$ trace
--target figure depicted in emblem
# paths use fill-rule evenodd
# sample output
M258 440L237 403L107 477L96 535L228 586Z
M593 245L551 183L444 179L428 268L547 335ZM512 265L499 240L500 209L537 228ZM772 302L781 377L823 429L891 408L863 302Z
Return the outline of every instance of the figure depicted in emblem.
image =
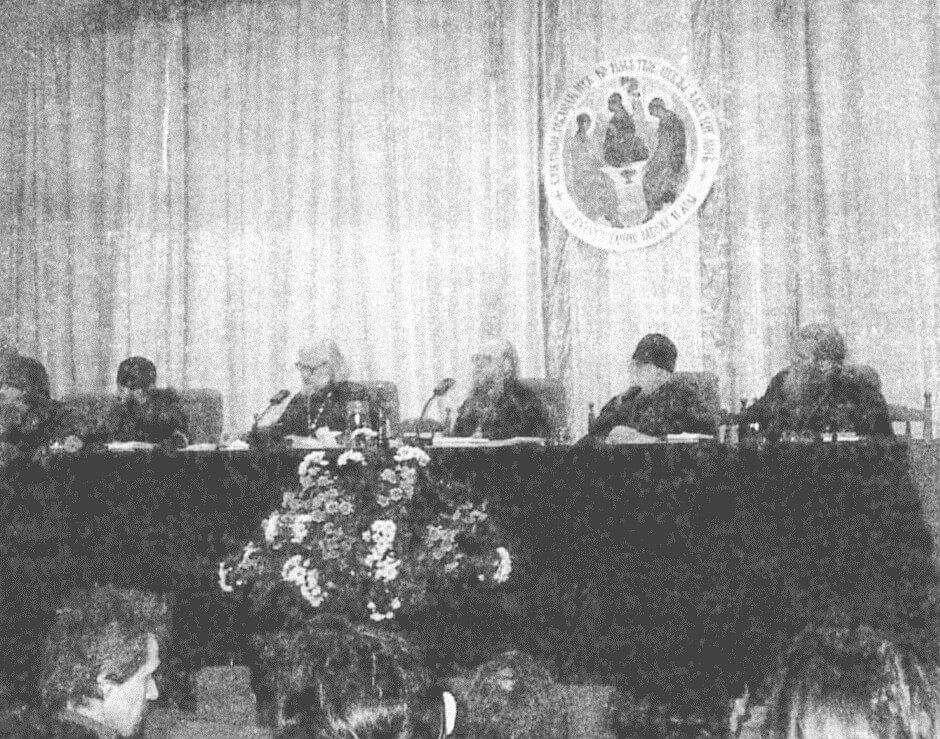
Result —
M607 164L613 167L623 167L632 163L647 159L649 155L646 145L636 134L636 128L633 118L623 105L621 93L615 92L608 97L608 109L613 115L608 124L606 131L604 145L604 159Z
M650 101L649 108L650 114L659 120L656 147L643 173L643 193L647 207L647 213L643 222L651 220L664 205L675 201L685 184L688 175L686 159L686 134L685 125L677 114L667 108L662 98L657 97Z
M590 113L582 112L576 118L577 131L566 144L566 182L569 194L581 213L594 221L605 219L613 227L622 228L623 224L618 211L618 201L617 194L611 181L601 170L604 165L597 140L592 134L592 119Z

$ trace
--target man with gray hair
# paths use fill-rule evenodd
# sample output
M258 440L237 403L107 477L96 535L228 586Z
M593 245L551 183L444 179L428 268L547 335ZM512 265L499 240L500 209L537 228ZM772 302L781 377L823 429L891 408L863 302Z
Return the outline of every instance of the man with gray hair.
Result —
M551 434L551 425L547 409L535 392L518 381L518 357L511 343L504 339L492 339L484 342L472 358L473 368L473 386L470 394L459 409L453 432L455 436L480 436L491 439L503 439L521 436L546 438Z
M315 436L318 429L323 428L342 431L346 429L349 403L362 402L368 417L361 419L376 429L378 425L378 408L370 404L368 391L362 386L348 380L348 365L336 342L328 339L323 339L301 347L298 351L296 365L301 377L301 390L292 397L275 427L282 435Z
M852 431L860 434L889 436L893 434L886 403L880 389L880 381L875 373L869 369L845 364L846 344L840 332L831 324L816 323L803 326L796 336L794 362L773 377L764 395L746 411L744 420L759 424L762 435L777 436L788 432L797 433Z

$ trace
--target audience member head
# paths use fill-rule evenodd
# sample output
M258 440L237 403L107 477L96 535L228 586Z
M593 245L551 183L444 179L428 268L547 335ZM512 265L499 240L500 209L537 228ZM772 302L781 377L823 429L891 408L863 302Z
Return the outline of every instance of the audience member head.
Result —
M296 366L301 375L302 388L304 392L314 392L321 389L331 383L348 379L348 366L336 342L328 339L323 339L299 348L297 356Z
M812 364L822 369L827 369L840 364L844 361L846 354L846 347L844 339L836 327L830 324L816 323L804 326L798 331L796 343L796 352L798 363L807 364Z
M507 381L517 377L518 369L518 358L515 348L507 339L495 338L483 342L471 358L473 375L473 386L475 391L501 391Z
M306 628L281 632L276 639L259 639L259 665L262 671L262 683L275 700L276 724L282 726L290 722L307 726L323 722L324 718L344 717L354 707L379 702L410 702L427 694L432 682L421 655L411 644L398 635L384 630L353 626L340 619L324 616Z
M2 376L0 376L0 402L6 403L31 398L50 398L50 384L48 375L44 366L37 360L16 354L8 357L2 366Z
M148 701L156 699L158 694L153 675L160 664L159 645L169 625L168 605L155 594L110 587L79 591L70 596L60 609L47 641L43 674L40 687L44 706L51 710L66 709L113 729L123 736L132 735L141 724Z
M630 376L633 385L638 386L646 393L652 392L667 381L674 371L677 357L677 350L674 343L665 335L657 333L652 333L644 336L637 345L631 359L630 368Z
M808 629L798 636L784 658L776 675L763 729L763 736L775 739L923 739L935 737L937 696L930 677L914 658L871 628L820 628Z
M155 386L157 374L156 367L152 361L144 357L138 356L132 356L122 361L118 368L116 381L119 395L123 402L129 402L134 401L140 403L146 402L150 392Z
M530 656L517 650L502 654L479 667L474 675L466 699L466 722L461 724L469 736L485 736L491 739L539 739L552 736L567 736L567 721L562 704L558 699L556 686L549 673Z
M322 715L311 721L299 720L278 734L278 739L404 739L437 739L448 736L453 732L456 713L456 702L451 694L436 690L421 699L365 700L357 701L346 707L341 714Z

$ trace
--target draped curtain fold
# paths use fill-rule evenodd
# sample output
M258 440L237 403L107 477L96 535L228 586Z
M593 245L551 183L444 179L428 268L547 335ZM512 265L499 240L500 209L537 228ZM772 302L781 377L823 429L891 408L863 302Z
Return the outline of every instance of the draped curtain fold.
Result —
M292 350L313 335L333 334L343 343L358 377L396 380L406 414L416 411L437 377L454 373L466 391L467 358L480 337L503 333L518 345L524 373L559 377L567 388L574 436L584 430L587 408L624 387L631 348L644 332L665 331L678 343L680 368L717 372L727 407L760 393L773 372L785 363L798 325L830 320L845 330L853 360L879 368L888 400L920 406L924 390L938 391L940 304L940 11L935 0L765 0L671 0L625 4L616 0L375 0L153 0L141 3L88 1L91 10L54 23L24 2L1 5L4 73L0 79L0 329L49 365L57 391L110 387L116 362L132 352L154 357L167 384L220 387L225 393L227 428L243 428L271 390L293 382ZM569 83L598 63L631 53L661 57L699 80L721 122L723 150L717 183L696 218L653 248L621 254L603 252L568 235L551 214L538 183L542 126Z
M294 349L317 335L337 337L359 378L397 381L405 414L416 412L429 388L445 373L467 380L469 357L480 338L500 333L517 344L525 374L543 374L538 235L536 128L533 51L535 12L511 0L378 2L294 0L183 3L169 1L135 6L108 4L58 24L26 14L33 32L5 40L7 62L19 66L3 83L2 307L20 348L45 360L57 391L111 387L115 365L127 354L142 353L156 360L163 383L219 387L225 395L227 429L244 428L272 390L295 382Z
M790 359L793 335L800 325L824 319L841 327L849 343L851 360L878 368L889 401L921 407L924 391L938 391L938 224L940 217L937 159L940 152L938 6L933 0L907 0L897 3L814 0L693 0L638 4L628 9L613 0L544 0L541 24L543 109L550 112L566 86L586 70L613 57L635 53L661 57L697 77L722 123L722 156L719 176L696 221L666 241L641 252L613 256L596 251L566 234L554 217L549 220L543 245L544 284L549 354L564 375L582 426L587 402L599 402L624 386L624 368L635 341L646 331L663 330L677 340L680 366L717 372L726 408L761 393L771 375Z

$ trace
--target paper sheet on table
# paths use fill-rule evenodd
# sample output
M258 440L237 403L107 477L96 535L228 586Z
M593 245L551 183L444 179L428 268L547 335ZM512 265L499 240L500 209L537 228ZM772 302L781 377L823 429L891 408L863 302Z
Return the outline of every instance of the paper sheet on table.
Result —
M434 436L433 447L448 448L489 448L510 446L528 444L545 445L545 439L540 437L515 437L499 440L493 440L475 437L454 437Z
M117 452L148 451L154 449L156 445L148 442L132 441L117 441L108 443L106 447L108 451Z
M311 450L317 450L335 448L340 446L336 440L336 436L342 432L334 432L323 429L318 429L316 437L307 436L289 435L285 437L290 443L292 448L296 449Z
M710 441L716 438L712 435L698 433L682 432L684 433L672 434L668 434L665 440L669 443L694 443L704 441Z
M857 442L863 439L864 437L858 435L857 433L853 432L840 431L836 433L835 441L840 442ZM832 434L825 434L821 435L824 442L829 442L833 441Z
M204 452L215 451L218 449L218 445L213 443L193 443L195 444L190 444L183 448L183 451L190 452Z

